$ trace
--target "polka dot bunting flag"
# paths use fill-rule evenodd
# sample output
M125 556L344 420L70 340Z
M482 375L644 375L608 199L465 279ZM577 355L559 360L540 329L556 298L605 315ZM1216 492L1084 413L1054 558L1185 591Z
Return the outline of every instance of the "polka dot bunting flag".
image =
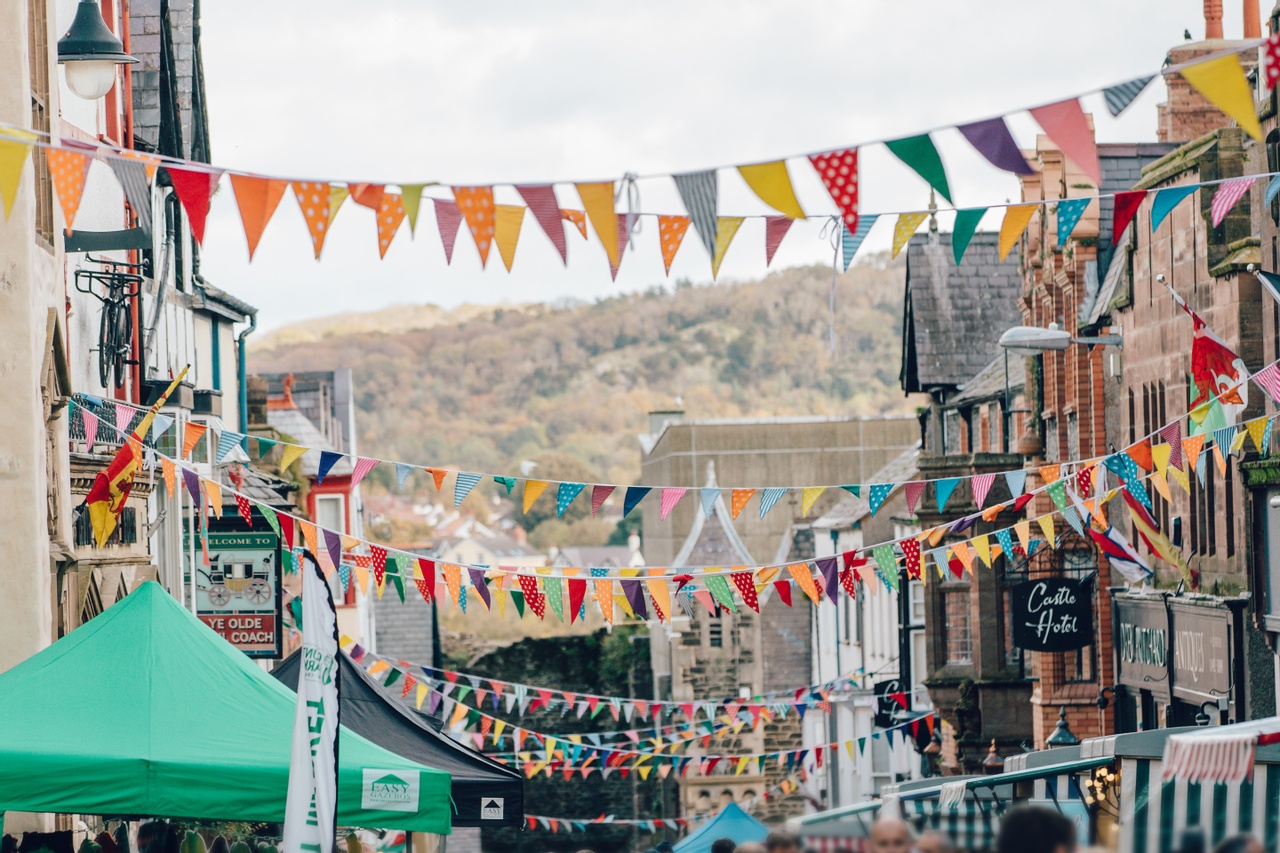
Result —
M329 185L325 183L309 182L293 182L292 187L312 239L315 257L318 261L321 255L329 223Z
M759 612L759 604L752 573L748 571L731 572L731 577L744 602L755 612Z
M475 243L480 255L482 267L486 265L489 252L495 233L495 208L492 187L454 187L453 190L456 201Z
M49 148L47 154L50 174L64 214L66 230L71 232L85 186L88 171L91 161L87 155L81 152L67 149Z
M859 213L858 149L854 148L810 156L810 161L838 207L845 225L851 231L857 230Z
M731 492L731 515L735 521L742 510L750 499L755 494L755 489L733 489Z
M405 218L406 214L402 201L401 195L397 193L384 193L381 198L377 214L377 229L379 245L380 258L384 258L387 251L398 229Z

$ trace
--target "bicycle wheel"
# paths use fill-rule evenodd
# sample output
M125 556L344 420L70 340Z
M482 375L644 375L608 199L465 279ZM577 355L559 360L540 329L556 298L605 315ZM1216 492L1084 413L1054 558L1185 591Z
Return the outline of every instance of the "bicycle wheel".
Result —
M107 301L103 303L102 309L100 313L99 356L99 381L101 386L108 387L110 383L115 351L114 333L116 326L115 315L118 309L116 303Z
M118 305L115 314L116 320L115 343L113 366L115 374L115 384L118 389L124 387L126 380L127 357L129 354L132 342L132 320L127 301Z

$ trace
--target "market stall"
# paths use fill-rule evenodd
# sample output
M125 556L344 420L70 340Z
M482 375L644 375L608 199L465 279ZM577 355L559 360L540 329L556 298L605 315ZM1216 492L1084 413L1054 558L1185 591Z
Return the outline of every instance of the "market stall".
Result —
M1011 801L1013 794L1012 785L1003 784L970 788L969 783L990 779L981 775L925 779L885 786L881 795L886 802L882 812L891 807L887 801L896 798L901 815L920 831L935 830L945 833L960 851L981 851L993 848L998 826L998 816L1000 803Z
M0 676L0 694L6 698L0 717L0 809L126 817L152 817L280 823L284 817L296 697L188 612L156 583L148 581L117 605ZM445 834L450 833L450 774L401 758L343 727L339 736L338 824Z
M855 853L865 849L867 836L881 806L879 799L848 806L825 810L790 819L787 826L800 837L805 845L824 853L842 853L847 850Z
M395 698L345 652L340 652L338 660L343 689L340 698L341 718L345 726L391 752L422 765L449 772L454 808L452 826L520 826L524 823L523 778L520 773L458 743L431 725L428 718L416 712ZM291 690L296 690L301 653L295 653L277 666L272 675Z
M736 804L731 802L676 844L674 850L678 853L709 853L712 843L718 838L729 838L740 844L747 842L763 842L768 833L767 827L747 813Z

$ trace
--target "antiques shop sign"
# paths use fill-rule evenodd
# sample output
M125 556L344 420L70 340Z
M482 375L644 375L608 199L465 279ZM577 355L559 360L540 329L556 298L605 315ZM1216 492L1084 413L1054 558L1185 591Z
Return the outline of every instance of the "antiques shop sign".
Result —
M1083 648L1093 643L1092 609L1092 583L1088 581L1059 578L1021 582L1010 589L1014 644L1025 650L1047 652L1059 652Z

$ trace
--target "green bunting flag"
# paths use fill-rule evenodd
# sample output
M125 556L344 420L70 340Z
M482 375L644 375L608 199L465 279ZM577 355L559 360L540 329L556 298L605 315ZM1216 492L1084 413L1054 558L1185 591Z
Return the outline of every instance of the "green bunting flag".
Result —
M562 586L559 578L547 577L543 577L543 591L552 610L560 621L564 621L562 597Z
M896 590L898 586L898 569L893 546L887 543L877 546L873 551L873 556L886 582L891 588Z
M938 151L928 134L884 142L891 152L928 182L930 186L949 203L951 203L950 191L944 167Z
M258 455L259 460L265 458L274 448L279 443L275 440L259 437L257 437Z
M978 225L986 212L986 208L977 208L973 209L964 209L956 211L952 234L952 242L953 256L958 267L961 263L964 255Z
M1060 479L1046 486L1046 490L1052 499L1055 505L1060 512L1066 508L1066 495L1065 493L1066 483L1065 479Z
M718 602L732 613L737 614L737 609L727 579L720 575L711 574L705 578L707 588Z
M493 478L495 482L499 483L505 487L507 495L510 495L512 490L517 482L517 478L508 476L495 476Z

